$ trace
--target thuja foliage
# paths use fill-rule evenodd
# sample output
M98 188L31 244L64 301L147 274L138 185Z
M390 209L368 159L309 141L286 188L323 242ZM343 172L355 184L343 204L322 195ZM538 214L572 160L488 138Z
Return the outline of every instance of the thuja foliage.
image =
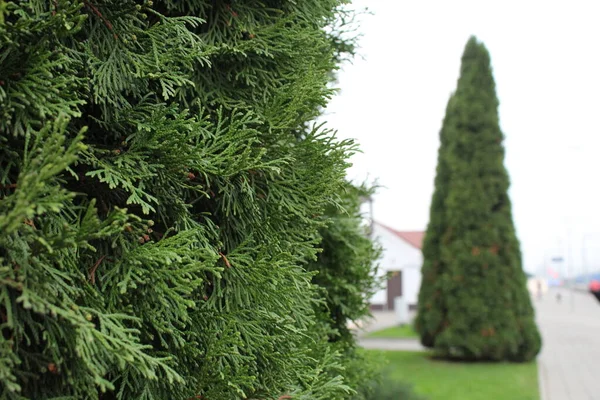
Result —
M380 247L375 247L369 238L368 227L361 225L362 217L360 211L361 199L371 194L373 190L348 184L339 203L329 206L325 211L325 215L328 220L328 225L320 230L322 239L321 246L322 250L315 261L309 264L308 269L317 272L312 281L320 288L324 300L317 309L323 331L332 347L342 354L345 362L344 376L347 383L358 391L352 399L363 400L369 393L372 382L377 381L382 373L383 360L358 350L356 345L355 338L348 326L348 321L357 321L369 316L369 300L381 283L376 276L376 271L373 267L373 261L380 255Z
M342 50L352 49L333 31L341 0L274 1L173 0L169 1L98 0L0 1L0 399L276 399L342 399L352 397L361 379L352 341L343 322L366 313L363 296L371 290L370 261L377 253L361 235L352 197L356 195L344 180L348 157L355 147L350 141L339 141L325 128L311 124L332 93L327 85ZM339 280L333 275L343 262L353 263Z
M526 277L521 264L521 253L512 218L511 203L508 196L509 180L504 161L503 135L499 127L498 104L488 50L473 37L467 43L462 58L461 71L456 90L449 100L440 136L441 142L438 157L438 166L430 218L423 249L424 259L417 325L423 344L434 348L437 355L448 358L476 360L501 360L522 361L531 360L540 351L541 341L534 319L534 313L526 285Z
M348 183L341 193L340 202L331 205L326 209L324 214L328 221L327 226L320 230L321 241L321 249L315 262L309 264L308 269L319 273L313 278L313 282L322 288L325 300L323 311L327 312L332 330L332 340L347 339L353 337L348 327L347 321L356 321L369 315L369 300L380 285L373 264L373 260L379 257L381 248L375 246L369 238L368 227L361 225L362 216L360 210L361 200L372 194L373 190L363 186L356 187Z

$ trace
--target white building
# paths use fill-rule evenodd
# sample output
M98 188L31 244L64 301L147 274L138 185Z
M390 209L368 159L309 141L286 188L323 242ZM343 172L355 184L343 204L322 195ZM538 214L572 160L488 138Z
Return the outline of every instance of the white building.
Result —
M371 307L375 310L394 310L394 297L402 296L412 310L416 307L421 281L422 254L421 250L424 232L412 231L398 231L374 221L372 237L379 242L383 249L382 255L378 262L380 276L391 274L386 286L371 298Z

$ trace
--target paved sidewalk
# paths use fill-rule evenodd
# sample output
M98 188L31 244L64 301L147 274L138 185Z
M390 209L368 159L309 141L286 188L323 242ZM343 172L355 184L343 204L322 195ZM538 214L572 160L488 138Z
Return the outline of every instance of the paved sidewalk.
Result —
M543 339L543 348L538 360L538 367L542 400L600 400L600 304L591 294L561 289L552 289L541 300L533 299L537 318ZM560 304L555 297L560 292L561 298Z
M420 343L418 339L414 339L406 338L408 339L396 338L360 338L358 342L360 346L366 349L388 350L401 351L424 351L426 350Z

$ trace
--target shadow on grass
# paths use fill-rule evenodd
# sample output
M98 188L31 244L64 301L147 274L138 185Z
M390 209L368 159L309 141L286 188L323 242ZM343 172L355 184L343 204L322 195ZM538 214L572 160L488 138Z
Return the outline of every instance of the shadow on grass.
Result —
M428 398L415 393L413 385L399 380L394 375L394 368L386 368L382 373L382 379L378 382L372 384L363 395L365 400L428 400Z

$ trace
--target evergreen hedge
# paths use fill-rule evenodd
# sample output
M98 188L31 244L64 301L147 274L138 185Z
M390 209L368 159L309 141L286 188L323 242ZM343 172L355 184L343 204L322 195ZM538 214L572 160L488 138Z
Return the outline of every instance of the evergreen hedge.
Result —
M274 399L344 399L354 395L353 389L375 372L354 353L354 338L345 331L345 321L365 314L365 294L373 290L371 263L377 252L361 235L360 217L352 206L356 189L349 188L344 176L353 142L336 140L328 129L311 124L332 93L328 85L342 52L353 47L337 33L341 0L254 0L225 2L218 0L96 0L0 1L0 331L0 399ZM339 262L357 263L341 269Z

